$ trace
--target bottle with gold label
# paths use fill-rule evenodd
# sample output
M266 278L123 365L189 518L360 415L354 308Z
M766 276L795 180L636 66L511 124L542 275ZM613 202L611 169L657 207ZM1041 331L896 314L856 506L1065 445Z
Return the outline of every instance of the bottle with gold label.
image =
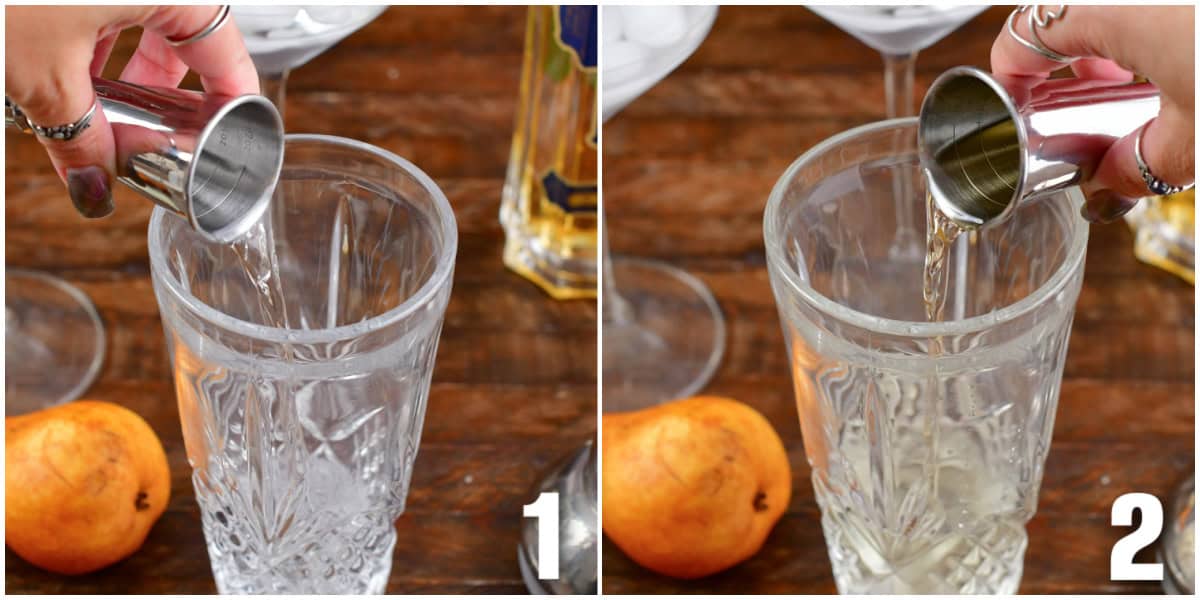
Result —
M1135 233L1135 254L1139 260L1161 268L1195 284L1195 228L1194 218L1195 206L1194 189L1172 195L1144 198L1125 217Z
M503 261L509 268L536 283L556 299L587 298L596 296L597 250L597 57L598 15L596 6L533 6L528 9L525 48L514 137L499 217L507 235Z

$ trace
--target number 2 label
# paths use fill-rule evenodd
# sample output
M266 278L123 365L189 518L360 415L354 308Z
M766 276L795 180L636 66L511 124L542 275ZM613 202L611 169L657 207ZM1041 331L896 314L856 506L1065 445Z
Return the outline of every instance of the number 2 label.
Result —
M1163 527L1163 513L1160 501L1154 496L1144 493L1126 493L1117 498L1113 504L1111 514L1111 525L1125 527L1132 526L1134 509L1141 512L1141 523L1140 527L1119 540L1113 547L1110 559L1110 580L1115 581L1161 581L1163 577L1163 567L1161 563L1133 563L1134 555L1158 539Z
M538 578L542 580L554 580L559 578L559 494L555 492L543 492L534 503L523 506L523 516L536 518L538 522L538 555L537 560Z

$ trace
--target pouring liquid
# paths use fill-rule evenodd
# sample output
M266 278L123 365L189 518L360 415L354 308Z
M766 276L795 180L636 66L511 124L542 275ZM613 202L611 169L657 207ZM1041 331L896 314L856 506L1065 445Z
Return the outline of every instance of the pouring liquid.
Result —
M284 301L279 264L272 232L267 218L263 218L250 229L244 236L233 242L230 246L248 280L257 291L255 295L263 323L272 327L285 329L289 327Z
M942 320L948 292L949 277L948 260L951 247L958 237L965 230L956 224L937 208L932 193L926 192L926 251L923 274L923 298L926 316L928 322L937 322ZM936 342L940 345L941 338L937 338Z

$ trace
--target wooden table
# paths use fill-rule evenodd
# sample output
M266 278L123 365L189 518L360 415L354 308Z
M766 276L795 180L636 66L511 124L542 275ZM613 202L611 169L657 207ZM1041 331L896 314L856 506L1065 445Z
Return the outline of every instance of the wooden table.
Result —
M515 555L527 492L542 471L596 433L596 314L594 301L556 302L502 266L498 208L512 132L524 32L524 8L505 7L391 8L373 23L292 74L287 101L288 131L339 135L366 141L413 160L441 186L457 212L460 240L454 290L445 321L422 439L406 511L397 523L399 539L387 591L394 593L524 593ZM52 272L77 285L94 300L109 332L108 354L101 375L87 396L128 405L148 420L164 443L173 475L171 504L139 552L119 564L85 577L63 577L42 572L7 550L6 584L8 593L215 593L184 450L162 330L150 279L145 231L151 205L126 190L118 191L116 214L97 222L80 219L33 138L10 133L6 137L6 264ZM136 43L136 35L126 34L106 74L115 77Z
M728 347L721 366L706 392L738 398L758 408L775 424L790 453L795 487L790 507L757 556L718 575L695 581L675 581L636 566L606 539L603 552L603 590L607 593L835 593L799 429L784 345L769 284L762 241L762 214L769 191L788 165L809 147L833 134L883 117L882 69L879 55L802 7L723 7L707 40L684 65L610 121L604 128L604 196L613 251L669 261L697 275L713 290L728 322ZM1064 376L1057 421L1036 516L1029 525L1030 540L1021 593L1156 593L1158 583L1109 582L1108 567L1111 545L1130 530L1108 526L1111 503L1123 492L1142 491L1167 499L1175 484L1192 472L1194 456L1194 288L1174 277L1135 261L1127 226L1094 226ZM990 47L1008 11L995 7L922 54L918 63L918 95L938 73L959 63L987 67Z

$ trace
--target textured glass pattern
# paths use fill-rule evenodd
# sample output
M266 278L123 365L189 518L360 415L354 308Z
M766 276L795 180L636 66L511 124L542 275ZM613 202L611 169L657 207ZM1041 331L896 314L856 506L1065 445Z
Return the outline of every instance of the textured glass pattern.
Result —
M431 182L385 155L327 140L289 140L283 176L266 221L239 244L218 247L200 238L181 220L157 213L150 227L155 284L171 354L182 427L214 576L220 593L362 594L384 592L396 540L394 522L402 513L418 448L443 315L448 301L456 236L449 207Z
M803 158L777 185L767 209L766 230L771 278L789 350L801 428L836 584L841 593L1016 593L1028 541L1024 526L1035 512L1045 458L1048 453L1075 301L1081 284L1087 231L1074 196L1058 196L1022 208L1012 220L989 230L965 234L951 247L946 323L927 323L922 298L923 257L908 258L889 253L897 227L896 207L909 207L912 223L924 223L924 187L916 161L913 119L862 128ZM911 200L895 203L898 193Z

